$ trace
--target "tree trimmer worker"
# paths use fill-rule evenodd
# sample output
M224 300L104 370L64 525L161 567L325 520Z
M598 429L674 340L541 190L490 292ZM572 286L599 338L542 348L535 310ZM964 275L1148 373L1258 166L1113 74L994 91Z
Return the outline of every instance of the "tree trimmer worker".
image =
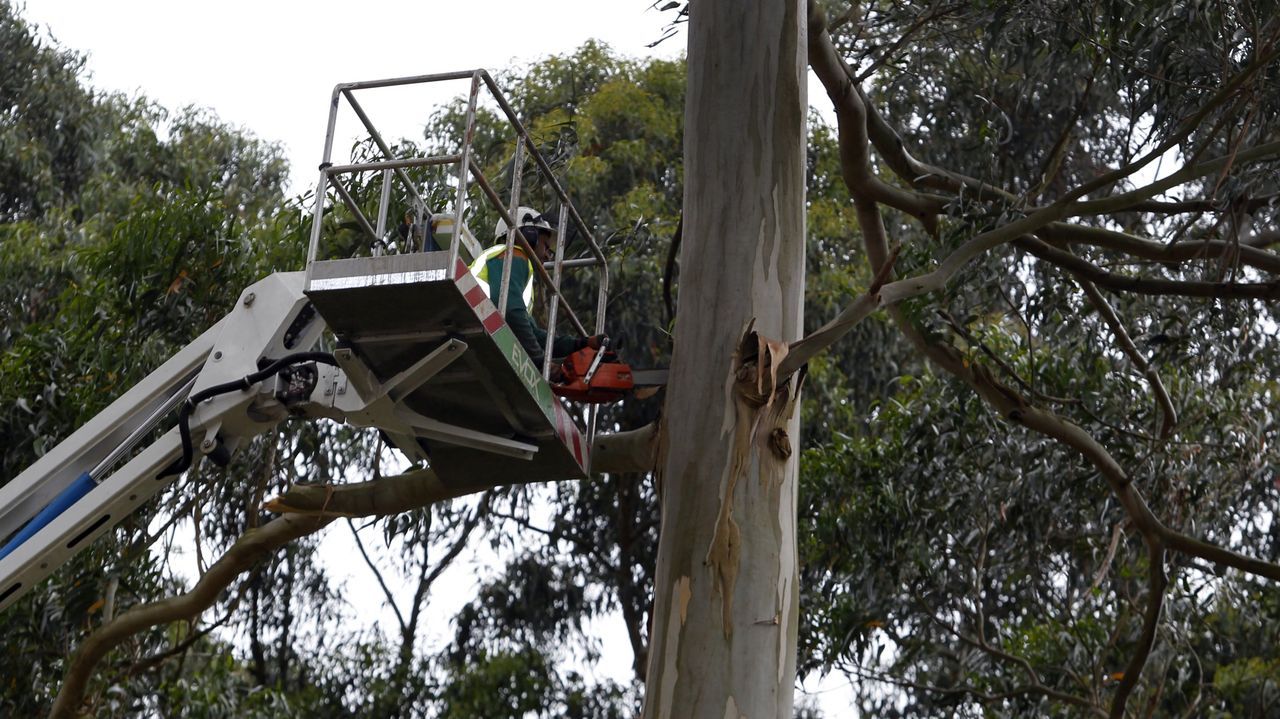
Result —
M511 267L504 317L521 345L537 367L543 367L547 332L537 326L528 309L533 299L533 260L545 263L553 257L555 246L554 227L544 215L529 207L519 207L516 218L518 230L534 250L535 256L532 261L519 243L513 246L514 261ZM508 226L505 220L500 218L495 229L496 245L485 250L471 266L472 273L481 281L495 305L500 301L500 283L504 269ZM601 336L595 335L590 337L568 336L556 336L552 348L552 359L560 358L588 346L597 349L602 345Z

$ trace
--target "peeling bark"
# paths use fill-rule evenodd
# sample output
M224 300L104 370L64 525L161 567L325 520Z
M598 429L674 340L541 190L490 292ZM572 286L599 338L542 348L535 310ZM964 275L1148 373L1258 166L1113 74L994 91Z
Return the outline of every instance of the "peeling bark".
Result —
M779 370L790 343L800 338L804 272L805 15L803 4L701 0L690 5L683 240L680 248L681 288L667 401L659 442L662 519L644 717L790 717L793 710L798 603L795 520L798 456L790 449L799 437L795 408L800 378Z

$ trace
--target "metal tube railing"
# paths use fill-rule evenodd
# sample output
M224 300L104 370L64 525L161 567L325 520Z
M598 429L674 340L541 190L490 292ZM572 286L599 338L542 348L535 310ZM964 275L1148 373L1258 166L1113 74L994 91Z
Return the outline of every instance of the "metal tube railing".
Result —
M308 251L306 272L309 280L311 267L317 255L322 223L324 201L328 176L324 169L331 163L340 93L339 87L335 87L332 93L322 160L319 169L320 174L317 185L313 210L313 222Z
M386 230L388 209L391 186L390 179L391 170L383 169L381 173L381 190L378 210L378 214L376 231L378 239L386 236Z
M539 279L554 293L558 296L563 304L567 315L579 333L583 335L589 334L559 290L558 285L552 284L552 279L541 262L533 262L532 265ZM502 218L511 226L515 224L514 219L502 205L501 199L488 183L479 168L472 162L472 173L475 177L476 182L490 200ZM536 256L532 248L521 234L517 233L515 239L531 257Z
M553 351L559 296L558 292L550 293L547 327L547 335L542 372L544 379L550 378L550 369ZM563 261L567 221L565 205L561 203L557 227L557 239L555 253L553 279L554 287L558 289L562 275Z
M441 81L466 79L471 77L475 74L475 70L460 71L383 79L379 80L341 83L336 86L336 91L346 91L392 87L396 86L414 84L422 84Z
M594 256L599 261L600 277L596 318L596 334L603 333L607 306L607 291L609 284L609 274L607 262L593 235L572 204L563 188L556 179L550 167L542 157L517 116L488 72L480 69L479 73L483 78L492 95L527 146L541 173L562 203L568 206L570 215Z
M573 258L563 260L561 264L566 268L594 267L599 265L599 261L594 258ZM545 268L551 268L555 264L553 260L542 263Z
M378 132L360 104L354 97L349 89L343 89L342 93L370 135L385 157L389 160L393 157L389 147ZM418 191L415 185L402 168L396 168L397 175L413 195L417 202L425 205L425 200Z
M490 92L528 147L544 178L552 188L560 201L570 206L570 214L576 226L582 234L593 254L602 264L606 264L606 260L593 235L570 202L567 194L555 178L551 168L541 156L519 119L487 71L479 71Z
M518 224L508 222L508 227L503 260L503 269L499 294L500 299L499 306L500 313L505 319L509 292L510 277L514 261L513 252L515 236L520 233ZM521 144L517 142L512 161L512 184L509 214L513 217L518 216L522 176L522 169L524 158ZM535 254L528 257L530 263L536 262L537 258Z
M323 161L313 209L313 225L308 252L308 265L316 259L327 187L332 184L343 202L351 209L362 229L377 241L384 232L389 199L385 172L393 171L413 195L416 215L420 224L424 222L425 199L404 170L408 168L457 163L457 188L454 212L454 238L449 247L449 266L456 266L467 204L468 181L473 179L510 229L506 248L508 252L518 243L531 258L537 258L533 249L520 233L514 217L519 206L520 185L525 153L533 157L538 173L561 203L556 258L554 262L532 262L538 281L550 289L550 335L554 336L554 324L560 305L578 333L589 334L559 289L563 268L598 267L599 285L596 310L596 334L603 333L606 316L609 269L602 250L513 109L487 70L473 70L337 84L333 91ZM391 150L353 94L357 90L381 88L470 78L471 83L464 123L462 147L458 155L393 160ZM489 184L472 157L479 89L482 81L517 133L517 157L513 165L513 189L509 210ZM335 166L331 164L339 97L344 97L387 160ZM383 198L380 203L378 228L374 228L344 186L335 180L335 175L374 170L384 171ZM591 256L564 260L568 221L572 221L587 245ZM504 263L504 275L497 299L504 308L508 288L510 263ZM548 272L549 268L556 272L553 278Z
M333 165L325 169L331 175L383 170L394 170L415 167L456 164L460 159L459 155L436 156L379 161L341 165Z
M450 254L448 267L452 270L456 265L461 239L466 200L468 171L471 160L471 144L474 138L475 115L479 91L480 76L478 71L471 74L471 85L464 122L464 132L457 177L457 190L454 210L453 237L449 250Z

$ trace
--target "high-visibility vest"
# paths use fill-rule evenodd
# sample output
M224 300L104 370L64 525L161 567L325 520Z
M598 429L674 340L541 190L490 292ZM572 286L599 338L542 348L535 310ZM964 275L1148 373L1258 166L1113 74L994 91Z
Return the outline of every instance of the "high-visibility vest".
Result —
M506 250L506 244L499 244L486 249L474 260L470 267L470 271L489 298L496 304L499 300L499 296L491 291L487 265L489 260L499 256ZM522 295L526 308L532 308L534 295L532 262L523 257L523 251L521 257L529 264L528 279L522 291ZM513 253L520 252L518 247L513 249ZM500 276L497 281L501 281Z

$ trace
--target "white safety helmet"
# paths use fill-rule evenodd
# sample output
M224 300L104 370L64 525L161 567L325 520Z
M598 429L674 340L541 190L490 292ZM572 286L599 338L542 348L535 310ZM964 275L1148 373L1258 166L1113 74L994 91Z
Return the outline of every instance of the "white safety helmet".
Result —
M523 206L518 208L516 215L517 228L532 227L549 232L554 232L552 225L544 215L532 208ZM499 218L495 230L495 237L499 239L505 239L508 231L508 226L504 218Z

